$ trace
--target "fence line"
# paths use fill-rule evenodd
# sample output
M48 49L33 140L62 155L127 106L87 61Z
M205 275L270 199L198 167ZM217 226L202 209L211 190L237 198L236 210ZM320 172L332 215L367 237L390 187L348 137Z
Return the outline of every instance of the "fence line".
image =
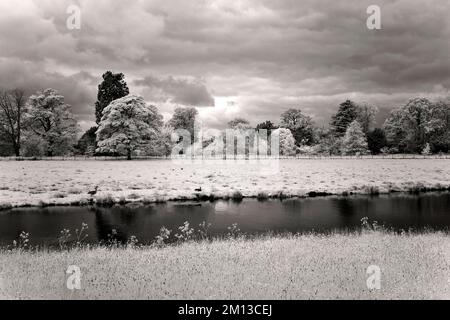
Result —
M230 155L225 158L223 156L213 157L204 157L200 156L190 157L178 157L173 159L200 160L243 160L286 159L309 160L337 160L366 159L450 159L450 154L436 155L401 154L394 154L392 155L373 155L351 156L345 156L333 155L329 156L323 155L307 155L285 156L274 157L254 156L247 157L243 156L236 156ZM86 160L95 161L114 161L127 160L126 156L78 156L57 156L49 157L45 156L41 157L17 157L13 156L5 157L0 157L0 161L82 161ZM159 156L136 156L131 159L134 160L171 160L171 157Z

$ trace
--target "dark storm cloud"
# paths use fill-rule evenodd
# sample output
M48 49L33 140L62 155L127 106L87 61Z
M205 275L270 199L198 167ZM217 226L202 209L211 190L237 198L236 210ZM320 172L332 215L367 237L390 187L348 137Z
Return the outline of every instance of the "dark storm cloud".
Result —
M281 112L290 107L300 107L321 123L327 122L339 103L348 98L377 104L384 113L412 97L420 95L435 96L448 94L450 87L450 3L446 1L396 0L353 0L345 1L323 0L281 0L200 1L166 0L97 1L3 0L0 4L0 86L21 85L33 90L49 86L59 90L82 119L93 119L92 105L95 101L97 85L106 69L124 73L132 93L142 94L148 101L164 101L159 108L167 115L173 109L166 103L193 105L213 105L213 98L228 97L237 101L236 105L225 110L218 107L200 111L206 122L217 124L223 123L225 118L241 115L255 121L269 119L277 121ZM80 5L82 18L81 30L68 30L65 25L68 4ZM372 4L380 5L382 30L366 29L366 8Z
M134 84L138 86L143 86L145 91L156 101L164 101L169 100L176 104L182 104L192 106L214 106L214 99L208 91L204 83L196 79L192 80L186 79L177 79L173 77L169 77L160 79L152 76L148 76L143 79L134 80Z
M19 88L23 88L28 96L38 91L48 88L53 88L64 95L66 103L70 104L73 112L79 115L80 120L90 120L94 109L93 104L96 93L96 86L92 84L99 80L85 72L78 73L68 76L55 72L51 72L43 71L44 67L40 65L22 61L17 59L0 59L0 87L8 89Z

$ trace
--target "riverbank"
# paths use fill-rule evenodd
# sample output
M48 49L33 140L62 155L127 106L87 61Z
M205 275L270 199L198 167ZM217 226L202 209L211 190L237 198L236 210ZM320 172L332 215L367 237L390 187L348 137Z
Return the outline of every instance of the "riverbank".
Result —
M215 240L211 242L189 242L174 246L133 248L108 248L74 249L70 251L33 252L21 251L0 251L0 298L21 299L336 299L450 299L450 235L442 233L398 234L382 231L366 231L361 233L321 235L317 234L279 237L263 236L252 239ZM69 265L77 265L81 271L81 290L71 291L66 288L67 276L65 272ZM369 290L366 283L368 277L367 268L373 264L381 268L381 286L379 290Z
M232 160L180 163L169 160L130 161L0 161L0 209L22 206L71 205L87 204L92 201L101 204L140 202L148 203L172 200L219 199L250 197L300 197L330 194L373 194L405 191L444 190L450 188L450 161L445 159L348 159L334 160L280 159L278 165L278 169L272 174L261 174L261 166L243 161L237 162ZM98 185L98 192L92 198L86 193Z

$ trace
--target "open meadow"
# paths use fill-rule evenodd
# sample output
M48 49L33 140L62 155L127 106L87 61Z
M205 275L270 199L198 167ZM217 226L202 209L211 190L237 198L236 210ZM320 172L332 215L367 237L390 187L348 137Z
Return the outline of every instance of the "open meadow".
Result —
M98 191L94 198L97 202L130 202L134 201L153 202L169 200L183 200L202 198L226 198L235 196L252 197L260 196L274 197L306 196L312 193L348 194L353 193L370 194L431 189L441 190L450 187L450 161L443 159L325 159L318 160L305 159L280 159L277 173L263 176L258 165L243 162L236 164L233 160L221 161L210 161L181 164L170 160L126 161L106 161L102 160L78 161L0 161L0 205L4 208L12 206L40 206L54 204L67 204L78 205L86 203L90 198L87 192L98 185Z

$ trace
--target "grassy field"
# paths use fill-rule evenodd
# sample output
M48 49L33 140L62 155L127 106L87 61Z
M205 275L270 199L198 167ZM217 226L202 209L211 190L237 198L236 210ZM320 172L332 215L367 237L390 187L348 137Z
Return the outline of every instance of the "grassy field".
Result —
M397 234L375 231L364 231L364 233L275 237L266 236L255 239L217 240L210 242L189 242L177 246L115 249L100 248L53 252L1 251L0 256L0 297L7 299L161 299L367 299L450 299L450 239L448 234L438 233L410 234ZM81 290L70 291L66 287L66 270L69 265L78 265L81 269ZM371 290L367 288L366 281L369 276L366 272L369 265L378 265L381 269L381 290Z
M307 160L284 159L279 161L279 169L275 174L267 175L261 174L261 167L254 164L236 163L232 160L180 164L169 160L130 161L0 161L0 208L7 208L11 206L62 204L84 204L89 199L87 192L98 185L100 189L95 197L98 201L121 202L141 201L148 202L205 197L227 198L237 193L247 197L253 197L259 194L267 196L304 196L312 192L323 192L336 194L349 193L386 193L394 191L408 191L423 187L440 189L450 187L450 161L445 159L339 159ZM200 192L195 190L201 188Z

